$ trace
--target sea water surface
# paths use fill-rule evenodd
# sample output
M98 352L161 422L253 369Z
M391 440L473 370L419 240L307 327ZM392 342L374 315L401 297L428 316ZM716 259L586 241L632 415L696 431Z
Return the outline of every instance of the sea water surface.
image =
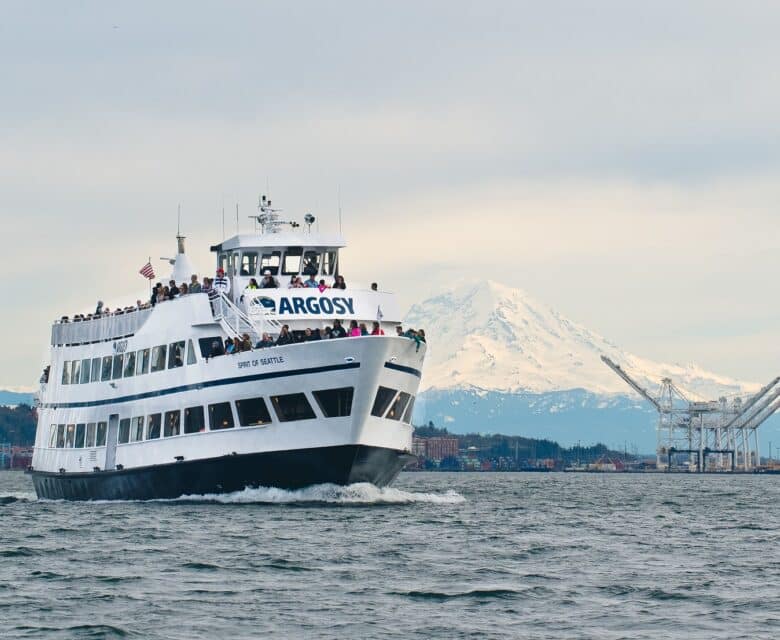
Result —
M219 497L194 497L164 502L78 503L37 501L27 477L19 472L0 472L0 637L5 638L361 638L770 638L780 632L780 476L743 476L442 473L405 473L391 488L322 486L294 492L262 488Z

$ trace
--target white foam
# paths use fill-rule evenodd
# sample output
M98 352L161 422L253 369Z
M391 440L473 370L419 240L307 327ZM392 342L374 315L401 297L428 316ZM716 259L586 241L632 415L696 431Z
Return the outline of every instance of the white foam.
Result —
M411 492L391 487L379 488L369 483L357 483L346 486L327 484L317 485L293 491L270 487L248 488L241 491L225 494L191 495L183 496L177 500L185 501L197 500L230 504L259 503L284 504L291 503L366 504L405 504L418 503L441 504L457 504L465 502L465 498L451 489L441 494Z

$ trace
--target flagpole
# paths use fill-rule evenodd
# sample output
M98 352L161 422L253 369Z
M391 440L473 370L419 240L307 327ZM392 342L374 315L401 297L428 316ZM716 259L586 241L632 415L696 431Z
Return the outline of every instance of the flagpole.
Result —
M148 278L149 284L149 302L151 302L152 292L152 278ZM148 261L150 265L151 263L151 257L150 255Z

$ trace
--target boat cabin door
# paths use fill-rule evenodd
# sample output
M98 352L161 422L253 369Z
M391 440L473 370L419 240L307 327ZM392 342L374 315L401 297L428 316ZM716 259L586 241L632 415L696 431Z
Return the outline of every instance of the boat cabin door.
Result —
M118 436L119 414L112 414L109 418L108 430L106 437L106 455L104 467L104 470L114 470L116 462L116 449Z

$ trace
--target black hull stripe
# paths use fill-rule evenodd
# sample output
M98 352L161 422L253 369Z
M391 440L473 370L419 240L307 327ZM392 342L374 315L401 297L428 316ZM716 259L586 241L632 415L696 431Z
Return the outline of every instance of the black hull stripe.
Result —
M384 367L390 369L395 370L413 375L421 379L421 371L418 370L411 367L400 365L390 362L386 362Z
M56 409L61 408L80 408L101 406L117 404L189 391L232 384L287 377L360 368L360 362L352 362L343 364L264 373L206 381L199 383L168 388L109 399L64 403L55 403L41 404L42 408Z

